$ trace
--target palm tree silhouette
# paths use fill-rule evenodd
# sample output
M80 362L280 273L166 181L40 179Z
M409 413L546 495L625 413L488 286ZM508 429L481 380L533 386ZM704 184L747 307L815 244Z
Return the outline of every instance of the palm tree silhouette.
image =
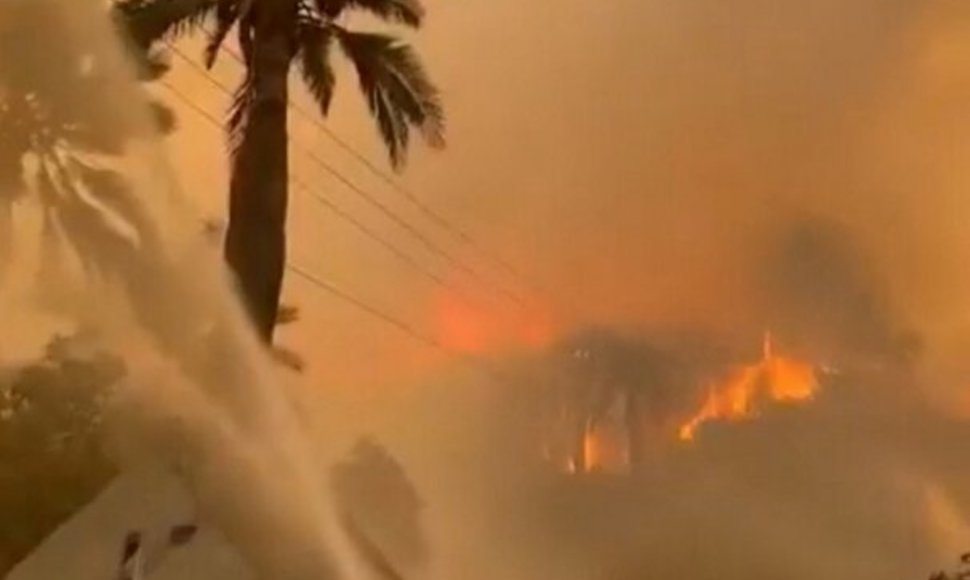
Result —
M15 204L30 194L41 209L46 257L66 246L74 250L74 256L88 272L109 276L113 268L105 253L92 251L97 244L111 244L121 238L113 223L123 222L145 240L151 236L147 221L128 189L126 180L112 165L111 159L121 158L132 138L144 130L128 115L118 114L116 100L108 96L130 94L118 88L119 75L104 72L115 64L96 59L94 46L99 40L79 33L48 44L43 50L33 49L38 29L57 17L52 2L7 2L0 4L0 50L4 63L0 73L0 254L8 253L12 244L12 211ZM143 52L137 55L144 81L162 75L166 67ZM172 113L157 103L152 103L162 130L171 130L175 123ZM6 256L0 255L0 264L7 263Z
M418 0L118 0L116 7L137 45L148 50L158 43L202 30L211 22L205 54L206 65L212 67L227 37L235 31L247 71L236 93L227 124L233 157L225 254L259 335L267 342L272 341L285 263L285 223L288 195L287 117L289 97L288 76L295 64L324 117L328 113L336 82L330 59L334 43L339 46L355 68L361 89L395 169L400 167L404 161L412 129L418 129L431 145L442 145L444 117L438 93L414 51L396 37L380 33L351 31L341 24L349 13L361 10L384 21L416 28L423 22L423 9Z

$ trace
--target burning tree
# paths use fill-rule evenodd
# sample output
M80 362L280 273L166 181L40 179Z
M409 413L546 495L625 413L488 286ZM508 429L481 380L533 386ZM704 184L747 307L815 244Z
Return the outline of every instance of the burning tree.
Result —
M602 470L622 471L639 469L646 458L645 442L649 439L649 426L661 421L674 401L674 390L677 384L673 361L664 353L643 343L604 329L589 329L562 343L555 358L567 373L557 390L560 394L558 421L564 424L569 442L565 468L571 472L586 472Z
M770 332L765 334L760 357L741 363L735 358L687 343L661 347L605 330L593 330L577 335L560 346L557 362L565 371L554 388L558 398L554 422L560 438L567 439L566 450L546 448L545 457L572 473L602 471L623 472L640 470L651 456L650 446L660 448L672 441L690 442L703 424L713 421L738 421L755 417L766 403L793 404L811 401L821 387L820 371L815 365L781 352L774 346Z

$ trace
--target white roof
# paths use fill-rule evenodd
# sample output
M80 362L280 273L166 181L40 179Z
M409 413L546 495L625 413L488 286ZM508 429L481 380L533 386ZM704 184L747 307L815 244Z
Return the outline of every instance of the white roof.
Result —
M123 541L128 532L139 531L145 536L145 554L149 570L144 580L247 580L255 577L235 551L217 531L195 520L191 502L177 481L169 475L146 471L139 473L129 473L117 478L98 497L62 526L8 575L7 580L113 580L117 577ZM194 522L200 526L198 534L186 545L167 550L163 549L172 526Z

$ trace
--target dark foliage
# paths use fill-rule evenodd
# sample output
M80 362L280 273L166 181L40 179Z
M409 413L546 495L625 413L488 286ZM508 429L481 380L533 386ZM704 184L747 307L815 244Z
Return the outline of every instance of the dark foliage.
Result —
M424 10L418 0L299 0L289 29L295 41L292 57L299 66L303 79L325 116L328 112L336 80L330 62L330 45L333 38L337 37L358 73L361 89L374 117L393 164L398 167L403 161L409 138L409 127L417 127L432 145L439 146L443 143L444 116L438 92L430 80L415 52L395 37L379 34L350 32L337 24L349 11L366 11L386 21L417 27L423 23ZM127 23L131 38L142 54L150 54L157 43L171 40L201 30L208 38L203 58L208 66L213 66L225 41L235 27L248 64L253 40L252 0L119 0L116 4L116 13L120 21ZM238 144L245 126L246 110L255 98L251 77L247 76L240 88L231 110L229 125L230 143Z
M0 68L0 214L9 215L15 202L30 193L43 209L45 243L49 248L69 247L87 271L104 275L112 268L91 249L102 242L117 245L123 237L116 224L126 224L143 243L152 235L147 221L127 188L125 179L111 168L111 159L123 154L129 141L145 129L130 120L136 117L117 114L117 95L121 94L114 75L103 72L104 65L95 58L98 39L76 34L38 50L25 50L24 46L33 46L35 31L57 16L50 13L54 9L48 1L5 3L0 8L0 56L6 65ZM147 79L163 73L165 66L145 50L132 52ZM153 103L150 111L160 130L171 130L175 124L173 113L161 104ZM54 258L59 252L51 251L45 257ZM10 227L0 221L0 229Z
M9 370L0 381L0 513L5 514L0 523L0 574L5 574L56 527L97 494L114 473L114 468L101 449L102 404L112 385L124 375L124 369L120 361L102 353L88 354L74 351L72 339L56 338L49 344L43 359L27 367Z

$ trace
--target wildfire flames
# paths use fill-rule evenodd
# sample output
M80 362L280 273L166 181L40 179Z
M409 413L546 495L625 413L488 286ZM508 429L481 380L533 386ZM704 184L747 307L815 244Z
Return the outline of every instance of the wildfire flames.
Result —
M562 409L557 420L550 427L541 452L545 460L567 474L587 474L600 473L617 475L629 473L631 468L630 445L628 427L624 421L625 401L621 398L617 398L604 413L593 416L577 415Z
M621 432L614 432L605 426L601 427L589 425L585 431L583 439L583 456L585 465L582 466L582 472L587 473L601 472L606 473L623 473L629 470L630 465L629 450L627 445L626 434Z
M814 367L807 363L773 353L770 333L766 333L764 338L762 359L754 364L740 367L733 371L724 383L712 386L700 410L680 427L678 435L681 440L690 441L694 439L700 426L706 422L714 420L734 421L747 419L757 415L757 402L766 399L776 402L789 403L809 401L813 398L819 387Z
M569 474L622 474L631 472L642 458L645 432L638 428L646 418L638 413L634 396L629 391L617 390L608 395L613 399L607 407L594 413L588 408L575 409L563 406L552 423L543 451L545 459ZM775 352L770 333L765 333L761 357L756 363L734 366L724 378L713 382L699 408L685 420L675 421L672 426L657 427L684 443L693 441L704 423L715 421L740 421L756 417L761 406L768 402L787 404L804 403L812 400L820 387L816 369L812 364Z

